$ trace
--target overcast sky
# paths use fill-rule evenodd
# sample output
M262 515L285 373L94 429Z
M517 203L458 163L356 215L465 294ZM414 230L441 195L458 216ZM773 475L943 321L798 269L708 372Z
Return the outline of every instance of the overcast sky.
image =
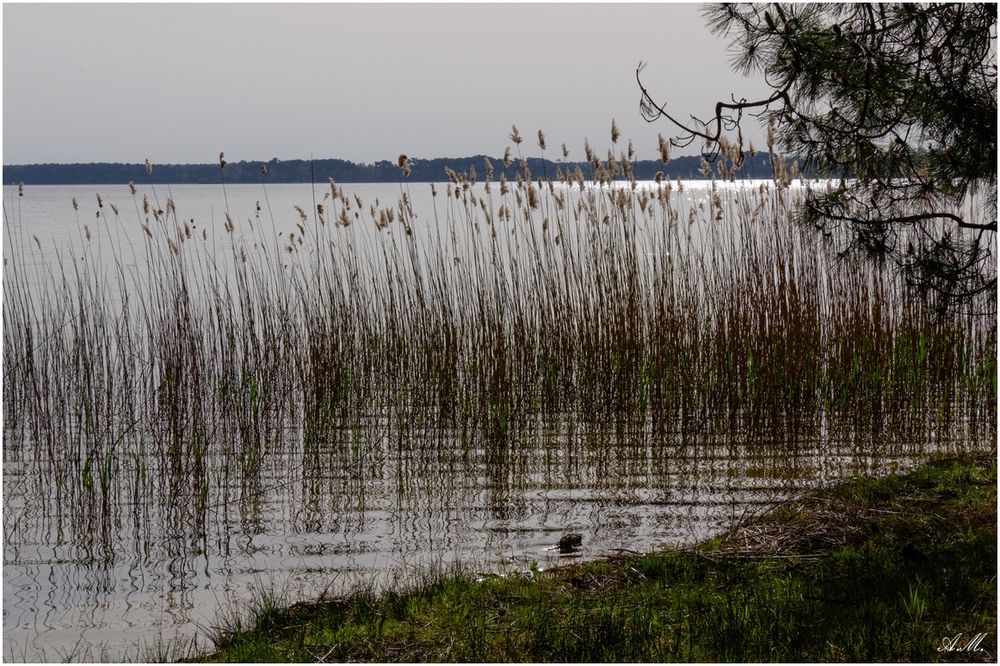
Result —
M761 94L764 85L731 72L725 41L708 34L697 4L591 4L360 4L144 4L84 5L4 4L3 9L3 163L108 161L169 163L212 162L223 149L229 161L333 157L368 163L406 153L412 157L449 157L503 153L513 123L525 137L524 154L537 155L536 130L545 130L550 158L565 141L572 159L583 159L584 138L606 153L612 117L616 119L625 139L632 138L640 158L655 158L657 131L670 135L666 124L648 125L640 116L634 70L640 59L649 62L643 80L677 115L709 115L717 99ZM759 131L747 134L759 146Z

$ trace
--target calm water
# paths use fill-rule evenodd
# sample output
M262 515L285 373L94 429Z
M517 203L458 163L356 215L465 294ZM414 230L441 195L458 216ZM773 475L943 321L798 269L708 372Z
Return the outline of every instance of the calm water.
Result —
M82 260L87 251L104 258L118 256L127 268L142 268L144 239L143 220L156 227L152 214L143 210L143 199L149 203L149 211L166 210L168 200L175 202L177 226L188 222L196 241L206 234L205 246L223 258L231 243L225 229L227 209L235 227L234 244L252 246L262 236L286 240L289 233L298 234L297 224L302 222L298 208L306 214L307 226L313 226L313 202L326 207L329 218L330 186L325 184L278 184L263 188L259 185L227 185L224 192L220 185L137 185L134 196L127 185L28 186L20 198L17 187L4 186L4 257L23 252L22 262L39 267L61 261L71 263L74 256ZM446 226L445 219L457 219L459 232L469 218L477 219L478 206L448 195L448 183L435 184L436 196L427 182L403 185L381 183L340 185L361 221L350 227L350 240L363 243L379 234L372 224L366 224L372 209L397 211L400 198L404 193L412 203L415 233L430 242L436 240L435 234ZM711 198L708 181L685 181L674 195L684 217L690 208L707 205ZM717 183L723 195L766 184L770 181L742 181L738 183ZM476 197L500 199L496 182L489 196L480 182L468 190ZM638 185L649 190L654 184L650 182Z
M61 486L46 475L44 456L4 430L4 659L25 660L143 658L143 647L178 638L191 639L216 622L220 610L244 607L260 588L279 590L289 602L366 584L393 585L429 568L459 561L477 570L526 570L534 561L544 568L566 562L552 547L569 530L584 534L583 558L690 543L724 529L736 518L813 487L859 473L884 473L909 466L932 450L964 445L962 429L926 433L918 442L899 433L857 434L846 424L824 424L815 434L769 448L734 440L680 439L645 419L582 420L567 413L518 424L508 447L499 453L456 428L404 427L391 407L358 417L362 423L309 447L294 427L271 443L251 474L234 472L231 461L220 455L206 459L208 484L199 502L153 502L137 483L101 507L52 490ZM4 188L4 256L40 274L92 252L105 260L112 256L141 279L143 268L142 198L163 207L168 196L176 202L176 214L209 249L226 247L224 196L219 186L142 187L134 199L126 186L29 187L20 198L15 188ZM248 244L297 232L299 206L307 212L325 200L326 186L288 185L226 187L230 216ZM417 216L414 232L433 242L434 220L461 215L460 204L420 183L406 190ZM183 476L151 456L141 474L161 498L175 492L188 499ZM402 193L398 185L344 185L365 207L393 207ZM687 184L683 206L692 207L709 199L704 184ZM364 244L377 232L368 226L354 230L354 242Z

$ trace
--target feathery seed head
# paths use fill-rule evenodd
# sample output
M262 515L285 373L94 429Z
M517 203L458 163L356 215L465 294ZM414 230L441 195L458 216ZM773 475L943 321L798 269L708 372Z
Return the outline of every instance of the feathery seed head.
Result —
M528 188L528 203L531 209L537 209L539 204L539 199L538 192L534 185L529 183Z
M665 164L669 161L669 143L664 137L661 132L658 136L658 145L660 156L661 162Z
M616 143L620 135L620 131L618 127L615 119L613 118L611 128L611 137L612 143Z

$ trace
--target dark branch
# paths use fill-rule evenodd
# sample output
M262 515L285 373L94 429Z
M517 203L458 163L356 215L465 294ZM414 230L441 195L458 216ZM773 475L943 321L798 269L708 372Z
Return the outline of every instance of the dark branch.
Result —
M788 87L776 91L766 99L754 101L743 100L730 102L717 101L713 119L705 122L693 117L691 118L703 126L703 130L694 129L677 120L666 111L665 106L654 101L648 90L643 84L640 75L646 64L641 61L636 70L636 79L641 91L640 110L644 119L651 123L664 117L689 136L682 136L675 145L689 145L693 139L700 138L711 144L717 144L721 138L724 126L733 129L739 128L739 120L723 113L726 111L734 111L741 115L744 110L755 109L768 110L775 102L782 101L786 107L791 107L791 101L788 95ZM714 121L715 131L710 133L709 127Z

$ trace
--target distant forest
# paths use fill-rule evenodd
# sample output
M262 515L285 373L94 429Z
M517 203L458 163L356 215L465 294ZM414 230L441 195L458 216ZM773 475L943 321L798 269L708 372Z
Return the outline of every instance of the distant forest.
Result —
M370 164L334 159L298 160L279 160L275 158L267 162L246 161L227 163L221 174L219 164L154 164L151 175L147 174L144 164L101 163L8 165L3 166L3 184L53 185L72 184L124 184L129 182L163 184L218 184L224 175L225 183L293 183L325 182L330 178L339 183L399 182L403 177L395 161L380 161ZM485 155L461 158L409 159L411 174L407 180L414 182L439 182L447 180L446 167L459 173L475 171L481 181L485 173ZM656 160L635 161L632 166L636 179L651 181L660 170L671 179L703 179L707 177L701 173L701 157L677 157L666 164ZM558 162L536 158L527 158L528 167L534 176L555 178L558 171L573 173L579 166L588 180L593 174L587 162ZM736 178L772 178L770 159L768 153L759 153L752 157L746 153L744 166L736 174ZM519 164L514 160L505 170L501 158L489 158L495 170L494 179L505 173L508 179L514 179ZM262 174L261 165L267 165L267 174Z

